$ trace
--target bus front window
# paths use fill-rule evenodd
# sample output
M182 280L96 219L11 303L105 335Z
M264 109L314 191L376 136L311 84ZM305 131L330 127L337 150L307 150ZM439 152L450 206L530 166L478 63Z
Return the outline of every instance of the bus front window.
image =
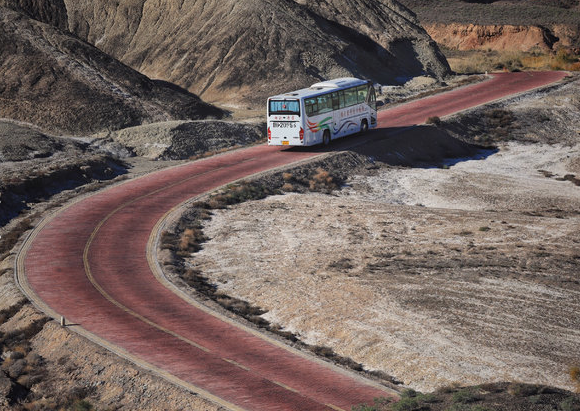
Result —
M299 100L269 100L269 115L275 114L280 115L300 115L300 109Z

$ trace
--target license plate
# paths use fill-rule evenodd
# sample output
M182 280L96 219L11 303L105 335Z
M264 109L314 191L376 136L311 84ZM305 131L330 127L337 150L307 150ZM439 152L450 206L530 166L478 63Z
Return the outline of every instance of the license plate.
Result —
M273 122L272 125L273 128L297 128L297 123L295 122Z
M282 145L289 145L289 141L282 141Z

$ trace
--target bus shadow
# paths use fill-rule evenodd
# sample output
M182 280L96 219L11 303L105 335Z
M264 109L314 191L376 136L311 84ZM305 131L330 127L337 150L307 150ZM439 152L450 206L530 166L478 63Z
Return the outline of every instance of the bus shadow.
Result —
M383 128L371 130L365 134L357 134L334 141L328 146L294 147L291 151L320 153L331 152L349 151L366 156L373 162L380 162L388 165L427 168L450 166L465 161L477 159L483 159L497 152L496 148L485 147L460 140L450 135L447 131L434 126L420 125L412 127L401 127Z

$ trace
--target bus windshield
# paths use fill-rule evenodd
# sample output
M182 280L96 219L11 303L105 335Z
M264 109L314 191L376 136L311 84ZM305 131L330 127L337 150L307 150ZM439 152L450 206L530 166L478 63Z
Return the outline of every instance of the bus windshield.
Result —
M270 100L269 105L269 114L300 115L300 109L299 100Z

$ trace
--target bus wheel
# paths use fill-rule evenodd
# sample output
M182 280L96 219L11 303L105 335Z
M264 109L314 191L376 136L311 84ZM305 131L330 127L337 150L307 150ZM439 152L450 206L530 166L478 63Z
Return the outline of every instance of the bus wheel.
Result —
M325 130L323 134L323 144L324 146L328 146L330 143L331 139L330 132L329 130Z
M361 123L360 132L362 133L366 133L368 130L368 123L366 119L363 119Z

